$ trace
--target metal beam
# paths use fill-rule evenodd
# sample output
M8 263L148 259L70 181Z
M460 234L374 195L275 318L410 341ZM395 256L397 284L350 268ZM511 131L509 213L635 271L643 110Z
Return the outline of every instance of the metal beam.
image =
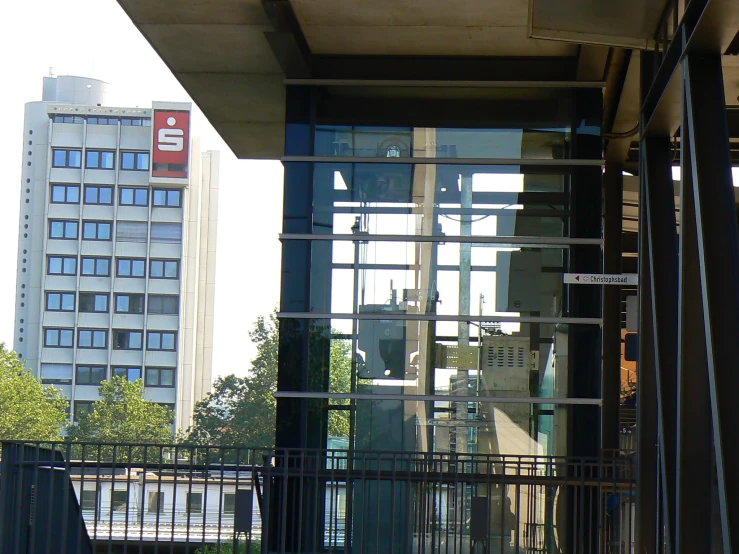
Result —
M617 286L604 287L603 296L602 380L601 385L603 404L601 419L601 433L602 449L618 450L620 441L619 426L619 417L621 378L621 288ZM604 197L604 242L603 269L605 274L620 274L622 270L622 247L623 175L620 164L607 164L603 179Z
M388 87L395 88L399 87L408 88L534 88L540 89L553 88L603 88L606 84L602 81L574 81L510 80L443 80L421 79L355 79L333 78L315 78L311 79L286 79L282 81L286 85L325 86L336 87Z
M739 353L739 239L730 161L721 56L691 54L686 58L684 67L697 233L711 406L718 486L719 508L722 532L723 552L729 554L739 547L739 452L736 439L739 411L735 391L739 389L739 373L735 368Z
M669 137L643 139L642 143L645 171L647 224L648 228L653 330L654 336L655 370L657 381L657 402L659 418L659 437L662 495L666 516L664 524L665 531L666 553L671 553L674 547L676 462L677 345L678 256L674 194L671 172L671 145Z
M703 303L701 294L696 293L701 290L700 268L696 262L699 258L698 250L690 150L684 101L681 148L682 174L680 201L681 211L680 242L679 304L678 331L679 336L678 355L678 408L676 512L676 535L675 554L688 554L711 551L711 493L713 486L711 410L706 353L705 333L695 328L697 322L703 320Z

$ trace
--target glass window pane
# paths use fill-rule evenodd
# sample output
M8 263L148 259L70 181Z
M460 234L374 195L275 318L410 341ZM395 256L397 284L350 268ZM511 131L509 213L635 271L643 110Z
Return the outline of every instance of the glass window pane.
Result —
M66 165L66 151L62 150L55 150L53 154L53 165L57 167L62 167Z
M58 257L50 257L48 263L48 272L51 274L57 274L62 272L62 259Z
M163 261L151 261L151 272L150 276L153 278L159 278L163 277L164 270L163 269Z
M61 299L59 293L47 293L47 309L52 310L59 310L61 307Z
M107 259L98 259L97 262L97 269L96 273L99 275L109 275L109 260Z
M104 187L99 189L99 204L112 204L112 187Z
M160 372L160 384L163 386L174 386L174 371L170 369L161 369Z
M66 222L65 231L65 238L77 238L78 234L78 222L74 221L69 221L71 222Z
M135 204L137 205L144 206L148 205L148 189L135 189Z
M174 333L162 333L162 350L174 350Z
M120 191L120 203L123 205L133 205L133 193L134 193L133 189L127 188L122 188Z
M98 223L98 234L97 238L103 240L110 240L111 236L111 227L110 223Z
M65 201L65 187L62 185L52 185L52 202L60 203Z
M180 206L180 190L171 190L167 192L167 205L169 206L176 207Z
M68 152L68 166L75 168L81 168L81 151L72 150Z
M121 156L121 169L128 170L134 169L134 159L135 157L133 153L129 152L123 152Z
M95 311L100 312L108 312L107 302L108 304L108 297L105 295L95 295L94 306Z
M113 152L101 152L101 168L112 169L114 166L114 156Z
M94 331L93 336L93 346L97 348L106 348L106 331Z
M86 186L85 189L85 203L94 204L98 202L98 190L96 187Z
M141 368L129 368L128 373L128 379L129 381L133 381L137 380L141 378Z
M59 344L59 330L55 329L47 329L45 336L45 343L50 346L55 346Z
M50 236L53 238L60 238L63 236L64 228L64 222L58 221L52 221L50 228Z
M166 278L177 278L178 270L178 262L174 261L168 261L164 263L165 269L164 273Z
M131 260L127 259L118 259L118 267L117 272L119 276L131 276Z
M77 384L89 384L91 381L91 368L87 366L78 366L77 371Z
M142 332L135 331L137 332L131 332L129 338L129 347L133 349L140 349L142 346Z
M156 206L164 206L166 203L166 191L162 190L153 190L153 204Z
M161 348L161 337L160 333L155 332L151 332L148 336L148 341L147 348L153 350L157 350Z
M92 342L92 335L91 331L87 330L79 330L78 347L89 347Z
M72 346L73 342L73 331L70 329L65 329L60 331L60 344L67 346Z
M116 312L129 312L129 295L120 295L116 297Z
M136 168L140 170L149 170L149 153L137 153L137 161Z
M91 370L91 380L93 384L100 384L105 378L105 367L92 367Z
M91 168L99 168L99 152L95 151L87 151L86 156L86 167Z
M84 222L83 227L83 239L94 239L96 235L96 227L97 229L96 223L92 222Z
M66 193L66 201L69 203L79 203L79 187L75 186L68 186Z
M76 258L65 258L63 262L64 268L64 274L71 275L76 273Z
M61 309L67 311L74 311L74 294L63 294L61 301Z
M159 385L159 370L152 368L146 368L146 385L155 386Z

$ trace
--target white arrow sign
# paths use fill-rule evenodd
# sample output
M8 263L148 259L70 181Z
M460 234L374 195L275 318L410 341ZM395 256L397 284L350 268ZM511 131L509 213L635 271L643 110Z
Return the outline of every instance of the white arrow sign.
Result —
M565 273L563 283L568 284L611 285L638 285L638 274L596 274L574 273Z

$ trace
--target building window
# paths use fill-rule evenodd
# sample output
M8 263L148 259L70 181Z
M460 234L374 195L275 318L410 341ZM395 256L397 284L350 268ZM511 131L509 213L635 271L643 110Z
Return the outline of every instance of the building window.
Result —
M117 125L119 119L115 117L98 117L88 116L87 119L88 124L99 125Z
M56 239L74 240L78 238L79 221L71 220L49 220L49 238Z
M106 378L106 366L94 366L78 365L76 371L76 385L100 385Z
M147 513L164 513L164 492L148 492L147 507Z
M187 513L194 514L198 514L202 513L202 500L203 494L199 492L187 492Z
M68 385L72 384L72 368L71 364L47 363L40 363L40 375L42 384L49 384Z
M115 152L111 151L93 150L86 150L86 168L91 169L114 169Z
M91 312L106 313L109 311L108 306L109 295L101 293L79 293L79 312L89 313Z
M85 349L103 349L107 348L107 330L97 329L78 329L78 348Z
M48 256L47 274L52 275L76 275L77 271L76 267L77 263L77 257L59 256Z
M116 305L115 309L116 313L144 314L144 294L116 294L115 301L116 299Z
M113 187L109 186L91 185L85 185L85 192L84 203L87 204L108 205L112 205L113 201Z
M51 202L55 203L79 204L79 193L80 189L78 185L53 184L51 187Z
M144 259L120 258L116 258L116 275L119 277L126 277L145 278L146 260Z
M112 377L122 377L129 381L135 381L141 378L142 374L141 371L141 367L114 367L112 371Z
M89 415L93 412L94 408L94 401L74 401L74 421L78 421L80 417Z
M102 276L106 277L110 275L110 258L102 257L98 258L94 257L82 257L81 270L81 274L85 276Z
M170 243L177 244L181 243L182 237L182 227L180 223L152 223L151 228L151 243Z
M54 123L67 123L80 124L84 122L84 118L80 116L69 115L65 114L53 114L52 119Z
M175 387L175 368L153 367L146 367L146 387Z
M151 127L151 118L133 118L121 117L121 126L138 126Z
M179 260L160 260L152 259L150 262L150 278L167 279L177 279L179 276Z
M53 167L60 168L81 168L81 150L75 149L53 149Z
M115 349L142 350L142 339L143 333L142 331L122 330L114 330L114 342L113 346Z
M148 200L149 188L144 188L119 187L119 205L126 206L148 206Z
M46 292L46 311L74 311L75 307L75 293L71 292Z
M178 189L153 189L153 205L157 207L181 207L181 191Z
M128 505L128 494L126 490L111 490L111 511L116 512L126 512Z
M231 514L235 513L235 505L236 493L224 493L223 504L223 509L224 513Z
M59 328L44 328L44 346L48 347L65 348L72 348L74 338L73 329Z
M149 167L149 162L150 156L149 152L121 152L121 170L131 170L148 171Z
M174 351L176 348L176 332L153 331L149 331L147 337L147 350L159 350Z
M179 297L175 295L152 295L150 294L148 298L148 314L169 315L178 315L179 311Z
M88 240L94 240L107 241L111 240L111 222L87 221L83 221L83 239Z
M122 242L147 243L148 230L147 223L142 221L118 221L116 227L116 240Z
M82 490L80 494L80 509L84 512L92 512L97 514L99 493L95 482L87 483L89 482L82 482ZM75 402L75 418L79 417L76 410L78 404L82 404L82 402Z

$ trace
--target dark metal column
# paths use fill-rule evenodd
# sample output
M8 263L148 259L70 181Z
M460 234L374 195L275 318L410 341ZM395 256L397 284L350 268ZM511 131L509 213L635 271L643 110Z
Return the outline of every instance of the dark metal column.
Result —
M684 61L684 69L694 192L698 248L708 369L723 545L723 551L728 554L739 548L739 452L737 445L737 429L739 425L739 402L735 396L739 386L739 372L736 367L739 356L739 240L730 162L728 126L720 55L703 55L689 54Z
M698 251L690 148L685 100L683 106L684 113L681 136L680 243L678 387L677 483L676 492L676 554L688 554L711 551L711 493L713 482L710 394L709 390L705 335L702 328L696 329L696 322L703 321L703 307Z
M606 286L603 291L602 368L602 381L601 444L603 449L617 450L619 446L619 417L621 382L621 286ZM603 178L604 186L604 273L620 274L622 270L622 227L623 205L623 172L621 164L607 164Z
M678 250L673 182L671 172L672 151L669 137L661 138L643 138L641 151L644 161L646 192L646 218L648 229L648 244L650 267L655 370L656 374L660 462L663 505L666 517L664 522L666 549L668 554L674 549L675 518L677 381Z
M646 199L644 161L640 159L639 240L639 357L637 368L637 445L636 525L635 550L638 554L657 554L658 526L657 499L658 494L657 473L657 456L658 424L652 317L651 280L648 247L648 227L646 223Z

